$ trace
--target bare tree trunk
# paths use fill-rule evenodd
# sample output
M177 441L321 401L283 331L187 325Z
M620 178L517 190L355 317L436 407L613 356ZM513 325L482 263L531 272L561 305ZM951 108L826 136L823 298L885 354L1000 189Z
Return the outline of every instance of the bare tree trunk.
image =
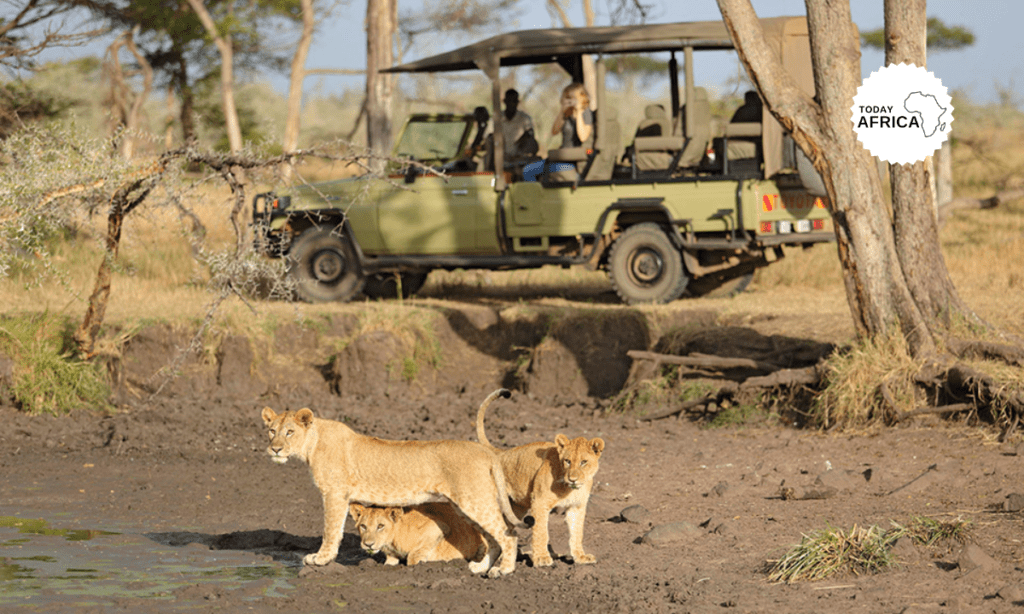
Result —
M196 141L197 135L194 119L195 102L194 93L188 80L187 71L187 61L182 50L175 50L178 60L177 68L173 76L173 81L177 86L181 96L180 120L182 127L183 139L186 144Z
M230 34L220 35L215 22L201 0L188 0L189 5L194 11L218 49L221 59L221 93L223 110L225 117L225 126L231 152L237 152L241 150L243 145L241 131L234 96L233 71L233 42Z
M591 110L596 109L596 67L592 56L588 54L582 54L582 63L583 83L589 95ZM573 24L560 0L547 0L548 6L558 14L564 28L573 28ZM591 0L581 0L584 13L586 26L592 28L595 24L595 15Z
M968 316L977 319L961 300L950 279L939 242L937 218L934 211L935 195L933 191L929 165L923 161L910 165L890 164L890 177L892 189L894 231L898 255L911 293L932 333L937 333L948 326L951 316ZM911 64L926 67L926 0L884 0L886 64Z
M169 84L166 91L166 97L165 101L166 107L164 145L166 150L172 149L174 140L173 138L174 130L174 103L173 86Z
M381 68L390 67L393 63L393 43L397 25L397 0L368 0L366 21L367 39L366 108L367 130L367 147L376 154L389 154L391 149L391 126L393 77L379 72ZM377 160L370 167L377 171L383 171L383 160Z
M860 45L847 2L806 2L811 50L818 103L802 92L793 79L782 67L777 55L769 46L749 0L717 0L741 60L770 110L805 152L825 181L849 303L859 335L876 336L899 327L914 349L928 349L932 339L906 284L896 248L891 219L883 198L881 182L870 154L857 140L849 119L850 102L860 82Z
M134 134L138 128L143 107L151 92L154 76L154 72L151 65L140 52L134 41L135 29L126 35L126 45L138 64L143 77L143 86L142 91L136 94L127 114L125 123L126 133L122 141L121 155L126 159L131 159L135 152L135 141Z
M315 23L313 0L300 0L303 27L301 36L292 60L287 108L287 114L283 139L283 152L288 152L297 150L301 123L302 89L304 79L306 72L305 66L311 44ZM292 171L292 163L284 165L283 172L285 180L290 180Z

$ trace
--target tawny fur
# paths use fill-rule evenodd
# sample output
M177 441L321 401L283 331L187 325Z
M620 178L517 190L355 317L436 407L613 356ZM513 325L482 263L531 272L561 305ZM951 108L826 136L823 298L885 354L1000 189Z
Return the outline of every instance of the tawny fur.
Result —
M531 546L533 566L549 566L554 563L548 551L549 536L548 529L549 516L552 511L565 511L569 534L570 553L577 564L588 564L597 561L594 556L584 551L582 540L587 506L594 479L605 444L601 438L588 439L581 437L571 440L559 433L553 442L537 442L498 452L513 508L518 518L523 518L528 514L534 517ZM484 427L484 416L489 405L500 396L508 398L511 394L503 388L490 394L479 408L477 418L477 434L481 443L494 449L487 438Z
M488 446L466 441L388 441L359 434L340 422L315 417L309 408L278 414L268 407L261 412L270 438L268 453L275 462L283 463L293 456L309 464L314 482L322 495L324 507L324 537L319 551L303 557L305 565L325 565L335 560L342 537L350 503L399 507L435 502L450 502L485 534L488 547L487 554L482 561L470 563L472 573L486 573L494 578L514 571L517 545L515 536L507 527L506 520L514 526L522 526L509 505L505 481L497 455ZM500 551L500 565L494 566L495 558Z
M404 558L409 566L422 562L459 560L480 561L486 553L486 547L481 534L448 503L432 503L407 508L389 507L367 507L354 503L349 507L364 549L371 553L382 552L386 555L386 565L396 565Z

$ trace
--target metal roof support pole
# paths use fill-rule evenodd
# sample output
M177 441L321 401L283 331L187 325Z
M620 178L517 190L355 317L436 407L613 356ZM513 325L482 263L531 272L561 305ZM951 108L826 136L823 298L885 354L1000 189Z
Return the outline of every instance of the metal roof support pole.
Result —
M693 105L689 104L694 100L693 53L693 46L685 46L684 51L685 91L685 117L683 118L685 130L684 134L689 138L695 133L695 129L693 117L694 113Z
M599 55L596 65L596 75L595 82L596 90L595 95L597 107L597 137L594 139L595 149L599 138L603 144L607 138L605 131L607 117L607 113L605 108L606 94L605 88L606 68L603 60L603 56Z
M502 97L502 86L500 78L500 59L496 53L491 53L481 57L477 57L473 62L492 80L492 104L493 110L492 117L493 127L492 131L494 174L494 188L496 192L502 192L506 188L504 168L504 145Z
M673 50L669 62L670 93L671 97L671 111L673 128L677 127L679 123L680 102L678 76L678 62Z

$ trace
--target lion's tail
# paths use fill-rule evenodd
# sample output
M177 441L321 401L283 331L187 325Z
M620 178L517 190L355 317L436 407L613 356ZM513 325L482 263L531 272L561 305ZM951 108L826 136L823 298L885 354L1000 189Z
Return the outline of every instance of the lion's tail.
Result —
M487 409L494 400L500 397L507 399L511 397L511 392L507 389L501 388L492 392L481 404L478 411L476 423L477 433L479 442L489 447L494 447L489 441L485 433L484 424L484 417Z
M496 486L498 501L503 514L510 525L517 528L529 528L533 526L532 518L528 517L531 520L520 520L515 514L510 503L507 489L507 485L501 465L496 454L492 464L491 472Z

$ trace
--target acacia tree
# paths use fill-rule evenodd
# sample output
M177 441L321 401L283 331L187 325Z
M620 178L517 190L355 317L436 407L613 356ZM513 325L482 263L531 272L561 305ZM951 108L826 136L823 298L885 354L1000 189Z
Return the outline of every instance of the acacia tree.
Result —
M234 59L233 38L229 28L218 26L210 12L201 0L188 0L188 4L196 14L210 38L217 48L221 58L220 81L221 96L230 151L237 152L242 149L242 137L234 95ZM229 23L234 19L234 3L228 3L228 10L224 20Z
M366 99L367 146L370 151L380 154L389 153L391 148L391 125L393 84L394 78L386 74L381 74L380 70L392 66L394 59L394 40L397 29L397 0L368 0L366 19L367 42Z
M768 109L806 153L825 182L843 271L847 297L859 337L881 337L897 330L907 340L911 353L924 362L942 365L939 370L949 381L957 380L962 390L979 398L999 398L992 379L951 361L939 348L963 354L977 351L983 345L962 342L951 335L950 323L963 320L986 330L992 330L961 301L949 277L940 248L937 224L931 210L931 186L923 163L892 168L893 203L890 215L872 156L857 140L850 119L850 105L860 81L860 44L847 1L806 0L806 5L816 98L803 93L767 44L764 33L749 0L717 0L740 59ZM885 0L887 61L923 63L925 50L925 0ZM1024 352L1014 347L983 343L984 351L1019 363ZM1018 395L998 401L1020 415L1024 410L1024 398Z
M302 29L291 64L290 81L287 102L287 113L282 145L284 153L297 149L301 122L302 87L306 72L305 66L315 26L314 0L300 0L302 25ZM290 177L291 166L287 165L284 170L286 177Z

